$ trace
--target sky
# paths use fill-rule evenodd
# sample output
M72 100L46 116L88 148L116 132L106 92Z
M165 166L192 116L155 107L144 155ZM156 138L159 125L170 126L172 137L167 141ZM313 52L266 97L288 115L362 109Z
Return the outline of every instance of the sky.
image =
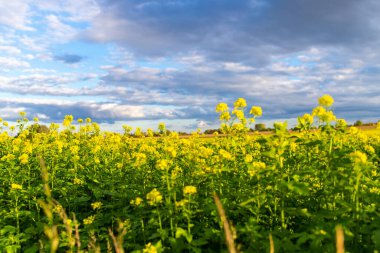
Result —
M65 115L73 115L75 119L90 117L106 129L122 131L122 124L157 129L158 122L165 122L169 129L183 131L203 130L218 127L218 116L214 107L220 102L231 104L238 98L246 98L249 107L255 105L263 107L263 116L256 121L270 126L273 122L288 120L293 125L297 117L310 112L317 104L318 97L329 93L335 100L334 111L338 118L344 118L351 123L355 121L374 122L380 119L380 14L380 0L162 0L0 0L0 117L11 122L19 117L17 113L24 110L29 118L37 117L46 124L52 122L61 123Z

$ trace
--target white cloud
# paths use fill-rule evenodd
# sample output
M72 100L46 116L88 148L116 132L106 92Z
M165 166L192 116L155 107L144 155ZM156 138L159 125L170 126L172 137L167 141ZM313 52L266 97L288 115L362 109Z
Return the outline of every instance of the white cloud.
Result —
M19 48L12 46L0 45L0 52L2 52L6 54L13 55L17 55L21 54L21 50Z
M28 36L23 35L19 37L20 44L21 42L24 46L26 48L29 50L38 51L45 51L47 47L47 42L39 42L37 38L33 38Z
M53 36L53 37L49 39L53 39L57 42L62 42L71 40L76 34L78 32L73 27L62 22L58 16L54 15L49 15L45 17L49 28L48 33L49 35Z
M35 3L39 8L45 11L50 11L58 13L63 13L67 14L65 19L75 22L89 21L93 18L100 13L101 9L95 0L80 0L82 1L74 0L40 0Z
M0 117L6 119L17 117L18 113L26 110L26 107L18 106L6 106L1 108L0 109ZM1 102L1 98L0 100Z
M241 63L231 62L227 62L223 64L225 69L225 70L235 72L241 72L252 71L256 68L254 68L250 66L245 65Z
M30 64L29 63L25 61L19 60L17 58L11 57L0 57L0 64L1 68L0 71L2 70L6 70L20 68L26 68L30 66Z
M29 24L31 23L29 19L30 15L29 4L30 1L26 0L16 0L8 1L4 0L6 1L1 1L0 8L0 24L5 25L11 28L22 30L32 31L35 29Z

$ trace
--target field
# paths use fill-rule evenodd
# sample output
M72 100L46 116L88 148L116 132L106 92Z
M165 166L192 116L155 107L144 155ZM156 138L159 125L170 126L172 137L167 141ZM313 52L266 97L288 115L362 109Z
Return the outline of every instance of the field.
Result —
M3 121L0 137L0 183L0 252L209 252L338 252L336 232L343 231L345 252L373 252L380 249L380 129L373 129L369 135L356 128L346 126L344 120L336 119L331 110L332 98L324 95L312 113L299 117L299 132L295 135L288 134L285 123L275 123L276 132L270 135L247 135L249 122L257 121L262 113L260 106L252 107L247 118L245 100L237 99L231 112L223 102L216 107L225 136L216 135L212 138L202 138L197 132L188 138L181 138L175 133L167 134L164 124L160 124L157 133L161 136L153 137L153 130L143 133L139 130L132 136L130 127L125 125L123 134L102 132L98 125L90 120L78 120L79 126L73 127L73 116L66 116L59 132L57 124L51 124L49 133L39 133L37 128L25 128L26 116L23 112L16 128L21 132L15 137L11 136L9 127ZM311 131L311 126L318 126L318 131Z

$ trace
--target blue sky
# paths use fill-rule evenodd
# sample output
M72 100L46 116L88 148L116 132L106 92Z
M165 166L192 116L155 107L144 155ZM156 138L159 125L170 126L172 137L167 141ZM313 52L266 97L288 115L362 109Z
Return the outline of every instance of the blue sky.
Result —
M245 97L250 106L259 105L263 107L263 117L258 121L270 124L275 121L288 120L295 123L296 117L308 112L316 105L318 96L331 93L335 100L334 110L339 118L344 118L350 122L357 120L376 121L380 119L380 2L376 0L241 0L80 0L13 0L0 2L0 117L10 121L16 119L18 111L26 111L30 118L37 116L45 123L62 121L65 114L72 114L76 118L90 117L108 129L121 130L121 124L156 128L158 122L166 122L170 129L188 131L218 127L218 122L215 107L218 102L232 103L236 98Z

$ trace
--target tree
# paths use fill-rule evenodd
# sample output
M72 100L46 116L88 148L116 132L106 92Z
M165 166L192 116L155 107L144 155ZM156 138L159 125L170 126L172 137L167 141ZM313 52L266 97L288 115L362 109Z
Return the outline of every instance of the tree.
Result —
M266 130L266 125L263 123L258 123L260 124L255 124L255 130L259 131L263 131Z
M354 124L354 126L362 126L363 124L364 123L360 120L357 120Z

